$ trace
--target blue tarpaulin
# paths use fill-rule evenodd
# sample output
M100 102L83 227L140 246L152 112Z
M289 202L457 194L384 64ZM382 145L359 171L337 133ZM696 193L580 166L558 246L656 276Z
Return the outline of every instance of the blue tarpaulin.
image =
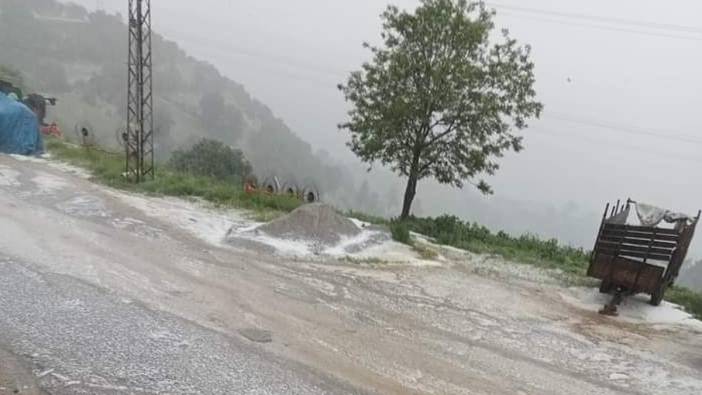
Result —
M0 153L27 155L37 155L43 153L43 142L37 118L33 111L23 104L12 100L0 91Z

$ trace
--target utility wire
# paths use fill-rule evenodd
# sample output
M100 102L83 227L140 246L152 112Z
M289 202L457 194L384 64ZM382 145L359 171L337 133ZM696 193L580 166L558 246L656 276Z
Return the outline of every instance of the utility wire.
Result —
M509 12L500 12L500 15L508 16L509 17L522 18L559 24L569 26L575 26L601 30L627 33L666 38L693 41L702 41L702 36L699 37L668 34L651 31L636 30L624 28L620 28L608 25L599 25L548 18L531 15L516 14Z
M647 159L657 159L674 160L689 163L702 164L702 160L697 156L683 155L679 153L656 151L639 147L632 145L619 142L615 143L609 140L589 137L576 134L560 132L549 128L536 127L528 130L528 133L534 132L538 134L570 139L575 138L587 143L599 146L598 153L607 152L613 150L627 150L646 155ZM560 143L556 146L563 147Z
M604 121L576 117L569 115L554 113L545 113L543 117L551 119L587 126L608 129L622 133L634 135L641 135L682 142L702 145L702 140L692 138L688 135L669 135L661 131L648 130L624 125L618 125Z
M643 21L612 17L607 17L577 13L570 13L534 8L523 7L492 2L488 2L485 4L495 7L509 10L517 12L538 14L573 19L577 19L619 25L626 25L660 30L664 30L687 33L693 33L702 34L702 27L696 26L687 26L675 24L671 24Z
M226 44L227 48L225 49L217 47L210 47L210 49L225 55L233 54L243 56L254 58L261 58L270 60L276 63L284 64L294 68L308 72L321 73L336 78L344 78L342 77L348 73L343 71L300 62L298 60L288 57L276 55L244 48L231 46L230 44Z

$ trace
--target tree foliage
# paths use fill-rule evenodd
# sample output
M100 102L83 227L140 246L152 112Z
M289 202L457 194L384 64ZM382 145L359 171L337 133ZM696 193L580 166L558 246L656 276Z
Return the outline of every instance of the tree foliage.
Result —
M530 118L539 116L543 106L535 100L533 64L530 60L530 47L518 45L505 29L495 38L493 20L494 12L487 9L483 3L463 0L423 0L413 14L390 5L381 16L383 21L382 46L364 45L372 51L373 58L338 87L352 105L348 121L339 126L351 134L350 149L365 162L372 164L378 162L409 178L401 217L408 217L418 180L432 176L441 183L462 187L466 181L473 183L483 192L490 193L490 187L483 181L474 182L480 174L492 175L500 167L496 161L507 150L522 150L522 137L515 132L526 127Z
M23 89L24 85L22 74L17 70L8 66L0 64L0 80L4 81L11 84L16 88Z
M252 174L252 168L242 152L215 140L203 139L190 149L186 151L179 150L174 152L169 163L172 168L177 171L190 174L209 177L220 180L226 180L239 183Z

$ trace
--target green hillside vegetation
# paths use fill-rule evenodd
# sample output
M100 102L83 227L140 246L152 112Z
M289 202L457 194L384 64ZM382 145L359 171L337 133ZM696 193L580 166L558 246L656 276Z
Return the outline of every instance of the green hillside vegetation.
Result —
M48 121L56 120L66 135L73 135L77 123L92 125L97 144L117 150L117 129L125 127L126 111L126 74L127 30L123 16L107 14L101 11L90 13L80 6L60 3L54 0L1 0L0 5L0 63L20 72L27 90L58 97L58 105L49 109ZM213 66L189 56L175 43L153 34L156 147L157 158L165 162L176 149L187 148L205 136L244 150L259 177L275 176L304 185L315 185L328 197L341 202L354 188L352 175L343 167L335 164L327 157L320 157L264 105L249 95L243 86L225 77Z

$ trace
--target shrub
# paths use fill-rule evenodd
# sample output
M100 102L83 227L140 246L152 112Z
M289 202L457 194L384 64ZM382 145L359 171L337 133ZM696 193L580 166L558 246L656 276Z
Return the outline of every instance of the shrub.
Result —
M175 171L192 175L209 177L219 180L240 183L252 174L252 168L242 152L215 140L203 139L190 149L186 151L179 150L174 152L168 164Z
M390 224L390 228L393 240L406 244L411 245L411 240L409 228L405 222L397 220L398 221L394 221Z
M532 234L526 234L515 238L504 232L493 233L487 228L476 223L465 222L454 216L444 215L436 218L410 218L404 222L409 231L413 231L434 238L437 243L451 246L479 253L495 253L509 258L528 263L533 263L548 267L559 268L565 272L583 274L587 263L588 255L584 250L568 246L560 245L557 240L553 239L545 241Z

